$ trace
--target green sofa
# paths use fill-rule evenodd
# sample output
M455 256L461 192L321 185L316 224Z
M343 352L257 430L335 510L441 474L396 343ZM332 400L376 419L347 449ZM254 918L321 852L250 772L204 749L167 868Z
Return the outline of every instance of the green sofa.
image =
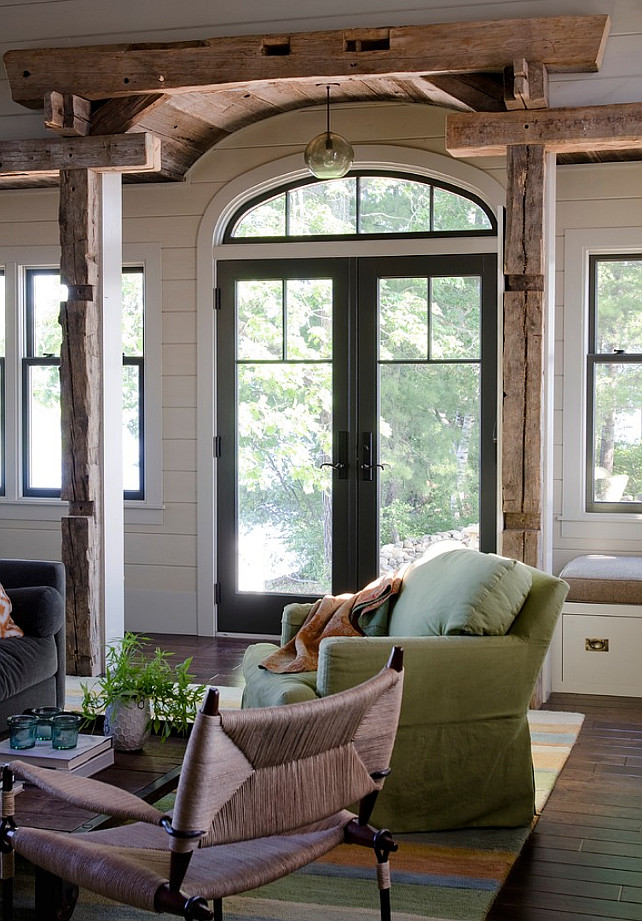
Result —
M530 823L535 810L531 747L526 711L568 589L566 582L520 563L468 549L447 550L416 562L405 573L401 591L389 615L387 636L328 637L321 641L318 671L295 674L275 674L259 667L263 659L278 647L266 642L248 647L242 668L246 679L243 707L276 706L334 693L365 680L383 667L391 649L391 638L404 648L405 686L400 722L389 777L373 813L372 823L399 832L426 831L467 827L518 826ZM289 604L284 611L281 644L288 640L305 618L311 605Z

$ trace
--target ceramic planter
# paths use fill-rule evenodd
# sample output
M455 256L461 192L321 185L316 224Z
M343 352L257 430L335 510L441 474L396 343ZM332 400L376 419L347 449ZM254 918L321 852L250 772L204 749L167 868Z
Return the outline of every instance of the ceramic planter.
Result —
M151 719L150 701L123 700L116 703L107 705L105 712L104 729L104 734L113 736L113 749L120 751L133 751L141 749L149 737L151 730L150 717Z

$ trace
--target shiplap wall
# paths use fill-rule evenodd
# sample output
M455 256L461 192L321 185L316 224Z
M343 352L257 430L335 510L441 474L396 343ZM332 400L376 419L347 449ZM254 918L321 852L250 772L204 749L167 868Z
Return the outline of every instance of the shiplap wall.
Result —
M160 243L162 255L162 303L148 308L162 311L163 507L162 523L126 526L126 626L131 629L197 633L197 397L199 389L211 387L211 379L196 381L196 242L199 223L210 201L228 182L265 163L300 151L319 127L319 110L299 110L242 130L205 155L183 183L124 187L124 243ZM614 22L601 74L556 76L552 80L552 105L574 105L642 100L642 6L638 0L585 0L564 3L535 0L528 2L425 2L391 13L388 0L327 0L320 16L318 4L300 0L294 15L289 0L272 0L267 20L263 3L240 0L234 4L211 4L210 0L193 0L188 7L161 0L131 4L116 0L102 5L98 32L95 3L84 0L35 0L29 4L0 1L0 51L22 47L138 41L169 41L218 35L376 25L609 12ZM619 221L623 206L642 225L640 201L629 202L632 176L639 187L642 164L616 166L568 167L558 170L558 276L563 270L563 228L591 226L598 206L601 219ZM337 106L333 116L335 130L348 135L354 144L385 143L444 154L443 111L423 106L369 104ZM57 245L58 236L56 190L0 192L0 246ZM60 541L58 522L0 519L0 556L58 557ZM0 79L0 138L24 138L43 135L42 116L12 103L4 73ZM560 513L563 369L558 363L556 397L556 514ZM563 341L563 279L559 277L557 343L560 355ZM489 159L472 162L503 182L503 162ZM555 546L558 562L574 554L574 547L563 541L556 529Z

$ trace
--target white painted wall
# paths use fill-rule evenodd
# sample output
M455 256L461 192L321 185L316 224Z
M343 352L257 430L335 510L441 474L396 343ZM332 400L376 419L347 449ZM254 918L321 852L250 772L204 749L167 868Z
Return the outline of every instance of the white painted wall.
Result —
M209 375L197 372L197 240L204 213L226 184L242 182L242 175L290 155L299 154L311 136L320 130L321 111L312 109L289 113L244 129L215 147L197 163L184 183L123 187L123 244L157 244L161 251L162 283L159 296L147 309L162 312L162 433L163 507L154 519L125 525L126 628L183 633L208 632L208 617L198 619L197 595L198 575L197 528L201 483L207 458L197 454L199 408L211 406ZM377 25L570 14L611 13L614 22L601 74L553 76L552 105L642 101L642 8L638 0L570 0L563 5L545 0L522 2L419 2L391 13L388 0L329 0L323 6L300 0L294 15L289 0L272 0L267 19L265 5L255 0L240 0L232 5L193 0L187 8L165 0L132 4L117 0L102 5L99 33L95 5L87 0L35 0L29 3L0 2L0 51L22 47L154 40L169 41L219 35ZM564 307L563 244L565 229L595 226L642 225L642 163L558 168L557 178L556 370L554 448L554 514L559 517L562 506L562 424ZM347 135L355 146L390 145L410 149L413 158L425 151L444 154L444 112L432 107L371 103L336 107L333 116L335 130ZM56 190L0 191L0 247L58 245ZM5 509L0 521L0 556L60 557L59 522ZM41 115L11 103L7 81L0 74L0 139L43 136ZM588 552L584 543L565 540L557 522L553 535L554 569L577 552ZM503 184L503 160L489 158L470 162ZM634 546L642 553L642 539Z

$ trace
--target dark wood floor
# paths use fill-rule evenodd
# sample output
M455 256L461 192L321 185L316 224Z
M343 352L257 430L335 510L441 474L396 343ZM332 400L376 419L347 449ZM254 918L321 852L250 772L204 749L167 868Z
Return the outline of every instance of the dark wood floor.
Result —
M544 704L546 709L582 712L586 717L579 739L532 834L488 916L488 921L604 921L608 919L642 921L642 699L555 694ZM247 641L237 639L152 635L152 639L181 659L193 654L192 669L199 681L230 686L242 686L240 663Z

